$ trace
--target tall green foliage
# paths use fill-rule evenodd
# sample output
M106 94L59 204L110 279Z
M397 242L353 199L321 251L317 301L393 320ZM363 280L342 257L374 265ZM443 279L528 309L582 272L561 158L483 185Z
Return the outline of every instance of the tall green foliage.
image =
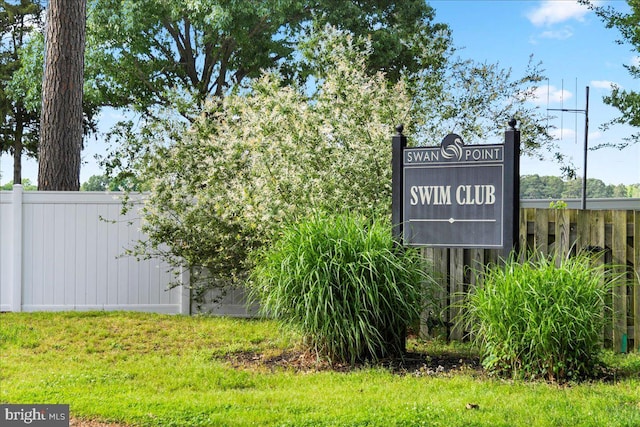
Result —
M494 373L526 378L541 378L560 381L579 378L591 375L597 362L602 343L602 333L605 322L605 301L610 285L603 268L594 266L592 256L582 255L566 259L557 267L552 259L543 257L522 263L512 258L505 265L491 268L485 274L484 285L469 295L466 307L466 324L473 338L484 353L484 366Z
M371 221L359 216L344 214L335 216L317 215L288 227L271 247L262 252L252 276L252 291L261 304L263 311L300 330L313 350L336 361L353 363L359 360L374 360L403 352L407 327L418 323L427 282L424 261L417 250L405 250L395 245L388 221Z

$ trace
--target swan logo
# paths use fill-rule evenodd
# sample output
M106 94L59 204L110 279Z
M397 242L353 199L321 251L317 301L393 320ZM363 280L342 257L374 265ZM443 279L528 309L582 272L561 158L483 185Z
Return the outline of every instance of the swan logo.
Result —
M443 139L441 146L441 154L443 158L448 160L453 159L460 161L463 155L463 142L461 137L455 134L449 134Z

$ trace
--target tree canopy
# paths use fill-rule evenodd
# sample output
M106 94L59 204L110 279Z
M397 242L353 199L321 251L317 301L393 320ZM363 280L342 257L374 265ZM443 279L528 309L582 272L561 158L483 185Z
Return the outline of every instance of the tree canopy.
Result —
M199 112L191 107L201 107L208 96L222 97L235 88L246 86L265 69L278 69L285 78L283 84L309 75L302 65L297 49L299 40L315 28L330 24L349 31L355 35L369 37L373 51L366 66L369 72L384 71L392 81L397 81L404 72L415 72L429 67L435 70L444 63L444 56L431 53L428 65L419 53L427 46L433 45L436 40L446 48L449 42L447 25L432 23L433 9L422 0L383 2L376 0L351 1L323 0L276 0L233 2L218 0L167 1L153 0L89 0L88 25L89 42L102 71L95 84L113 105L129 105L145 113L151 113L155 107L174 106L183 116L193 119Z
M543 78L538 64L531 63L524 77L516 78L496 64L481 64L455 57L448 25L434 22L434 10L423 1L381 2L374 0L355 2L338 2L334 0L299 1L231 2L216 0L195 0L187 2L152 0L89 0L84 94L85 130L93 129L95 113L104 105L142 112L142 120L114 130L112 142L123 132L132 137L134 127L140 129L170 111L192 121L199 117L206 100L226 96L235 91L247 94L253 81L264 70L278 70L283 87L296 82L310 89L322 78L326 65L317 53L319 40L312 38L326 25L330 24L370 43L371 50L366 62L366 72L371 75L382 71L390 84L404 79L413 99L414 118L412 131L422 143L437 143L444 133L455 131L471 143L499 135L510 116L515 115L522 131L525 154L542 156L547 151L561 161L542 116L526 101L532 97L532 91ZM38 83L42 77L42 37L34 37L23 53L23 66L14 75L14 85L22 98L30 102L41 97Z

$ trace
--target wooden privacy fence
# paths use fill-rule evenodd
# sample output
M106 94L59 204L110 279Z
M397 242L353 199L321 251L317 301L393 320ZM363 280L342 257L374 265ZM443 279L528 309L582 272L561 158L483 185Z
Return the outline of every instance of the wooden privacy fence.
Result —
M594 210L522 208L520 212L519 237L520 248L555 257L556 261L582 250L604 250L604 257L597 261L621 274L621 279L614 284L610 300L612 317L609 326L605 329L603 339L606 346L624 352L633 349L640 352L640 209L626 210ZM472 292L482 279L476 273L484 266L498 261L499 251L482 249L424 248L424 256L432 262L435 275L441 286L443 305L442 319L448 327L449 338L462 339L466 333L457 327L455 321L460 314L459 303L465 293Z

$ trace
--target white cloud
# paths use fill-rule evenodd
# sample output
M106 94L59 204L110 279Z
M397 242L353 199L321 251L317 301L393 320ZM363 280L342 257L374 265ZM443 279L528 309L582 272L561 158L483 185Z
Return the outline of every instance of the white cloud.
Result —
M631 58L630 63L632 66L636 67L640 67L640 56L635 56Z
M539 5L537 8L531 11L526 15L530 22L535 25L538 26L550 25L563 22L574 19L579 21L583 21L586 14L590 12L587 6L580 4L576 1L544 0Z
M603 138L603 132L596 130L597 131L589 132L588 136L589 134L588 140L591 141L595 141L599 140Z
M593 80L590 82L590 86L594 88L610 90L613 84L614 85L618 86L615 82L606 80Z
M110 108L107 107L101 110L98 116L98 121L110 121L114 122L131 119L131 116L125 114L121 111L116 109Z
M577 134L574 129L566 128L559 129L558 127L554 129L550 129L549 133L550 133L553 138L559 141L574 141Z
M552 104L565 102L573 97L573 94L565 89L559 89L554 86L550 85L551 86L543 86L537 87L534 93L533 102L539 105Z
M552 30L544 31L538 35L538 38L547 39L561 40L565 40L573 36L573 30L570 26L566 26L562 29L558 30Z

